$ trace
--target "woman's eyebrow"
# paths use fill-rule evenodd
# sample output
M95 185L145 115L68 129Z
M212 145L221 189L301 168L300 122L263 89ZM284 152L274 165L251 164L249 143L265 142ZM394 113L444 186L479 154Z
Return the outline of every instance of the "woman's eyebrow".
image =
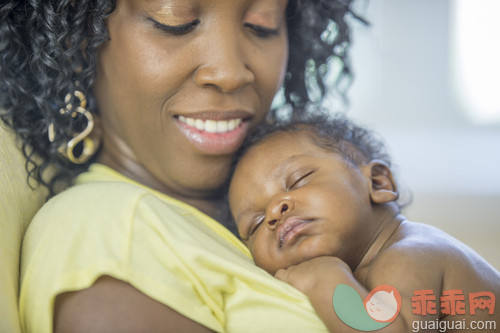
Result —
M150 11L157 15L167 17L174 16L195 16L196 12L191 6L185 5L181 3L175 4L174 3L170 4L153 4L148 2L145 6L147 11Z

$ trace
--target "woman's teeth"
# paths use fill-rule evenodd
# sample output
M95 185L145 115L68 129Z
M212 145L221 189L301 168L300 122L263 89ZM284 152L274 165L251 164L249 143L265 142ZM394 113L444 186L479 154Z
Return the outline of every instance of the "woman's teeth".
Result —
M211 133L223 133L231 131L238 127L241 123L242 119L240 118L228 120L205 120L187 117L183 116L179 116L178 118L181 122L186 124L199 130Z

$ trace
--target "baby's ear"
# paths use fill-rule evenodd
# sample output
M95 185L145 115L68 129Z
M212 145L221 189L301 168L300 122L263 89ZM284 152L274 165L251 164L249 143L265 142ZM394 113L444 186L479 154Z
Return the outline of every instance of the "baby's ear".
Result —
M388 165L384 161L378 160L371 160L366 166L370 175L371 183L370 190L370 194L372 202L378 204L388 203L389 202L398 200L399 195L396 184L394 180L392 172Z

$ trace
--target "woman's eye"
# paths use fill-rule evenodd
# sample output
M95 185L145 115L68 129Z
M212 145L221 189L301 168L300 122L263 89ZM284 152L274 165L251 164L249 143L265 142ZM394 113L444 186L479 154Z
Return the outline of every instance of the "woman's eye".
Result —
M291 181L289 186L287 186L287 190L289 191L294 189L302 185L303 181L307 179L310 175L314 173L314 171L308 171L310 172L302 173L297 177Z
M253 30L253 31L258 37L265 38L278 35L279 34L279 30L265 27L262 26L249 23L245 23L244 26L249 28Z
M176 35L176 36L185 34L191 31L200 23L199 19L194 20L185 24L178 25L172 26L161 23L151 18L147 19L152 22L155 28L165 32L172 35Z

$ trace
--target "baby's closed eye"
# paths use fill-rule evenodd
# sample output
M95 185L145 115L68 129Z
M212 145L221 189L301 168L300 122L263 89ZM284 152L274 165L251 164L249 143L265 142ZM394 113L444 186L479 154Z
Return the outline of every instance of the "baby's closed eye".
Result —
M309 177L310 176L315 172L315 170L303 169L304 170L299 170L293 173L288 177L287 178L285 184L287 192L288 191L298 188L299 188L305 184Z
M246 234L241 236L245 236L244 239L247 240L256 232L260 225L264 222L265 218L265 215L256 215L250 222L248 226L244 232Z

